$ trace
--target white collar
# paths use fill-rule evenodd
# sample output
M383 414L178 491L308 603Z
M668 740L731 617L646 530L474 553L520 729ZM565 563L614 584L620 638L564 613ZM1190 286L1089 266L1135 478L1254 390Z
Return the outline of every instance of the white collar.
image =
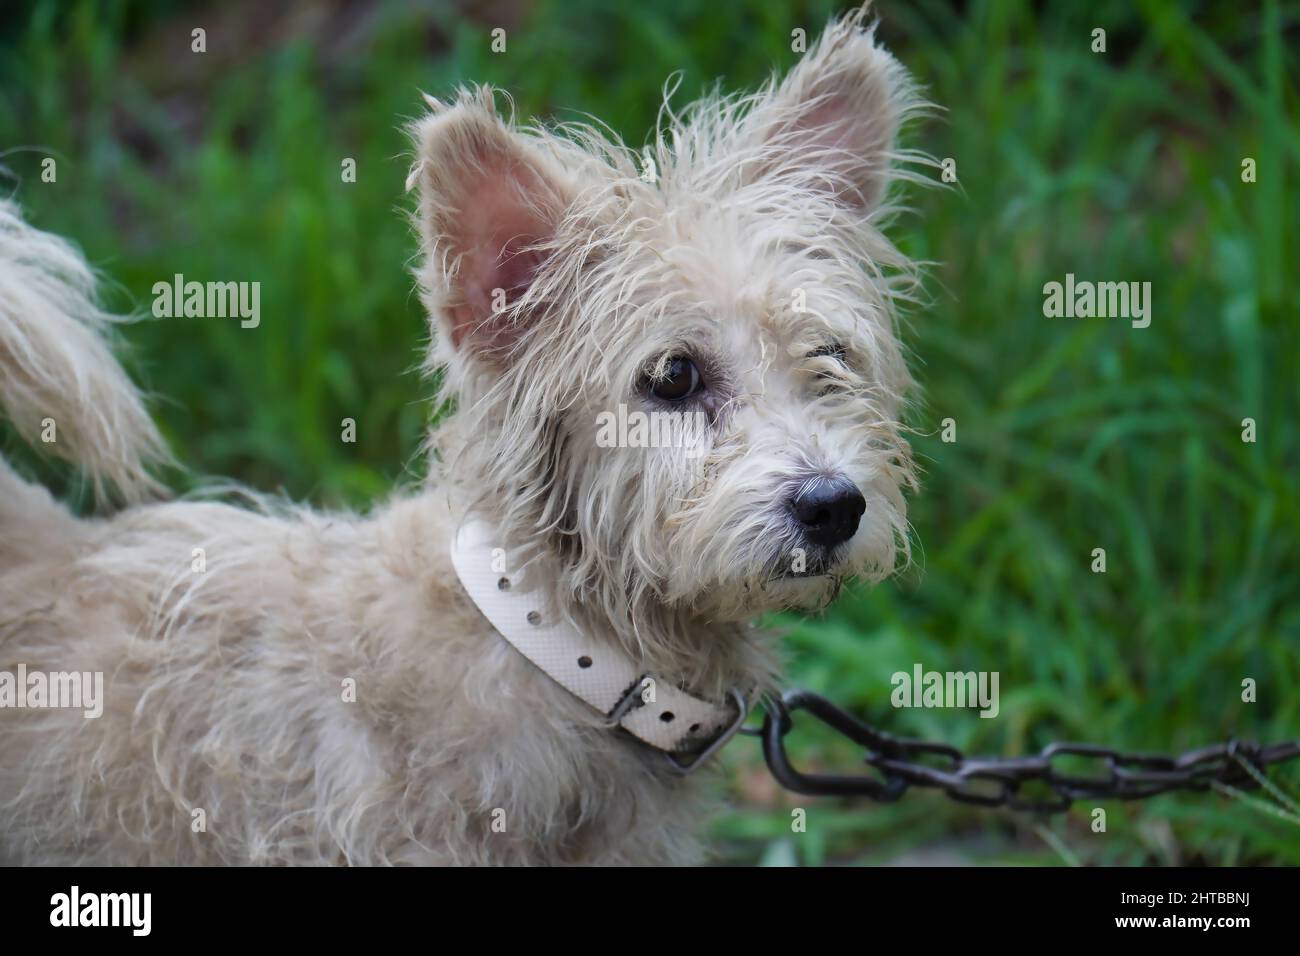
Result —
M648 673L611 641L595 641L567 622L550 620L539 596L517 587L518 580L504 565L508 552L494 536L494 529L485 521L469 518L454 537L451 550L452 563L464 589L493 627L520 653L559 684L606 717L610 725L623 728L642 741L664 752L673 768L681 772L693 771L737 732L745 720L748 705L745 693L733 689L730 700L720 704L696 697ZM694 756L694 761L684 765L675 755Z

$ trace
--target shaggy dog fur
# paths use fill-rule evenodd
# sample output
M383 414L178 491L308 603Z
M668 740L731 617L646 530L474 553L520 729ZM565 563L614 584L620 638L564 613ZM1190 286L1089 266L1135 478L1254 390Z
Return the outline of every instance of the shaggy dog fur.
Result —
M105 705L98 720L71 709L0 709L0 860L23 863L651 863L696 861L707 774L675 776L657 751L603 725L603 718L539 671L495 633L460 587L447 552L457 525L471 512L490 522L551 609L698 695L721 700L732 686L771 688L775 662L768 641L745 623L767 609L824 605L847 576L884 577L907 547L903 490L913 479L899 418L909 379L894 332L896 304L915 290L913 270L880 232L898 128L916 102L901 66L880 48L860 12L833 24L788 76L745 98L708 97L681 116L668 109L651 152L658 176L643 178L639 155L590 127L521 128L497 114L491 90L465 90L412 126L422 263L417 276L435 333L429 368L444 370L442 398L451 410L429 438L432 480L367 515L325 514L266 500L157 502L148 467L166 453L138 395L106 347L90 271L71 245L24 224L13 204L0 205L0 407L33 440L52 419L58 440L40 447L68 458L131 505L106 518L80 519L0 462L0 670L104 672ZM693 359L706 383L692 406L708 416L703 457L693 462L678 448L604 448L595 441L597 414L621 405L649 412L672 356ZM786 573L792 554L806 546L788 512L793 492L835 474L849 477L867 507L854 537L803 575Z

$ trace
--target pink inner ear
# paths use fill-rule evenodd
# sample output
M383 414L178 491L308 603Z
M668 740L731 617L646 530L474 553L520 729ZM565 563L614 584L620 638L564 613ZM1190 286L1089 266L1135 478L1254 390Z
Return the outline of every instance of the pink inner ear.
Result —
M788 152L788 162L806 169L823 169L834 175L822 184L843 203L863 211L873 208L879 203L888 180L888 151L895 134L887 99L867 87L862 90L836 91L813 90L808 94L797 117L777 133Z
M503 290L507 309L524 295L543 262L542 252L528 248L549 237L554 228L546 221L537 205L550 199L538 194L542 186L536 173L519 163L509 163L503 167L483 169L465 195L454 230L462 253L458 281L461 303L451 311L451 335L453 345L458 348L466 341L483 350L507 349L522 331L493 308L500 301L494 290Z
M841 174L847 174L852 186L851 190L838 190L841 199L858 207L865 207L874 200L867 194L865 168L870 163L866 157L871 150L870 132L867 119L853 115L853 104L849 97L834 95L823 100L794 123L793 130L806 146L816 150L834 150L837 154L830 158L830 168ZM821 162L820 158L811 161Z
M809 135L813 144L819 147L849 149L853 145L850 141L852 123L848 111L848 104L843 97L835 96L827 99L799 118L795 125L796 129Z

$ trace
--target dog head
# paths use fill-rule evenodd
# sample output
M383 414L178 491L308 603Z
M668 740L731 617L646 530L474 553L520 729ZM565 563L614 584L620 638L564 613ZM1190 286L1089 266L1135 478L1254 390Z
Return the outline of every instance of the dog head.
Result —
M657 140L640 155L590 127L521 130L498 115L491 90L466 91L416 124L422 295L435 324L434 365L457 409L436 440L454 480L481 493L481 503L514 535L537 538L561 560L568 585L581 600L635 614L649 603L737 621L776 607L820 605L848 575L876 579L890 573L907 541L903 488L912 482L909 452L898 421L909 378L894 331L896 303L915 282L906 261L878 231L899 127L914 100L906 75L858 14L832 24L787 77L745 98L708 97L678 117L668 107Z

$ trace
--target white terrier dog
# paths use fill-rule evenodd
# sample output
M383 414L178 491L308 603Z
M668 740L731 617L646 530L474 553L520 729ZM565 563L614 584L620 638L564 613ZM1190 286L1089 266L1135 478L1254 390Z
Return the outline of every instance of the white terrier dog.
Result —
M903 491L913 480L899 415L909 378L894 332L896 304L916 288L913 269L880 232L899 126L918 103L903 68L880 48L860 11L832 24L789 75L744 98L710 97L662 123L649 175L636 153L589 127L520 129L497 114L490 89L464 92L414 125L421 289L435 332L429 368L445 370L441 396L451 410L429 438L433 479L368 516L325 514L256 499L246 508L212 501L156 502L148 468L166 453L137 393L109 352L88 266L66 242L25 225L13 204L0 205L0 406L22 435L75 463L131 505L108 518L81 520L0 462L0 860L22 863L686 863L701 858L697 833L710 786L683 772L722 743L776 673L770 641L745 623L768 609L823 606L847 576L887 576L908 546ZM612 413L700 421L691 443L597 440Z

